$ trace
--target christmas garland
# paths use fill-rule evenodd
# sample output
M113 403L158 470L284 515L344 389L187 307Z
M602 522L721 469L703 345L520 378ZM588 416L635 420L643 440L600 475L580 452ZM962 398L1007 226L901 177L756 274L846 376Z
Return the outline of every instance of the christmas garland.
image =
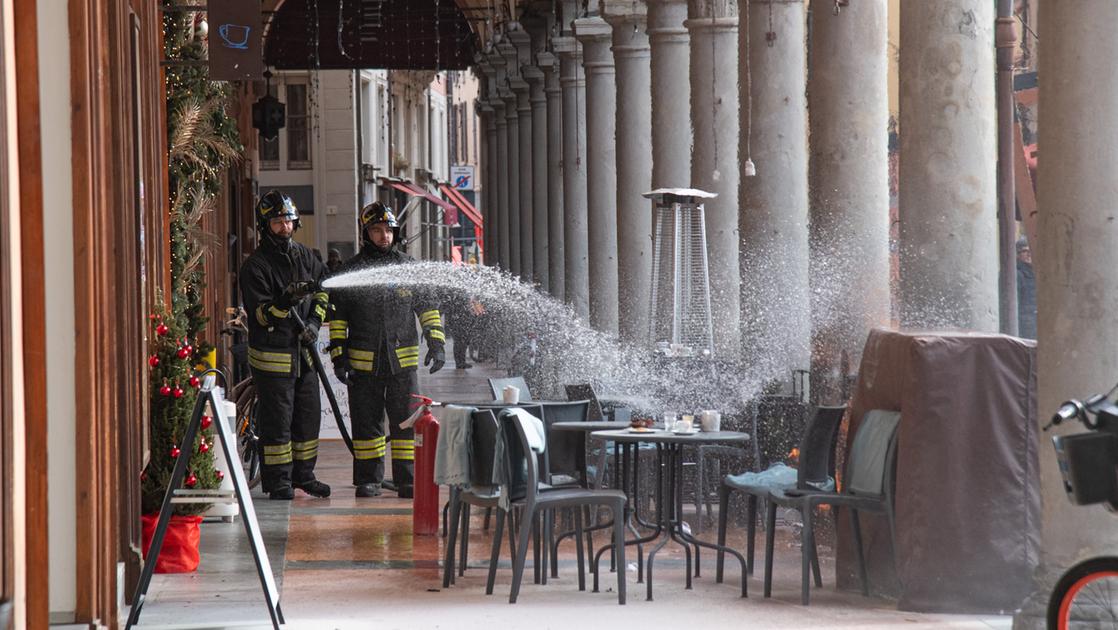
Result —
M205 284L204 253L217 243L200 228L203 216L214 209L214 200L220 192L224 168L239 158L241 147L235 122L224 110L231 93L228 84L210 81L206 64L179 64L169 66L166 73L170 200L171 293L169 310L164 302L149 317L151 353L147 361L150 372L150 460L141 477L143 514L151 514L159 509L176 461L183 449L190 449L191 454L184 484L187 488L211 489L219 486L222 474L214 468L213 448L215 438L212 418L205 415L193 445L180 443L196 402L199 383L198 368L213 346L200 337L208 320L201 297ZM177 61L206 60L206 43L200 14L172 9L176 3L164 0L164 50L166 59ZM199 514L209 508L206 504L175 504L175 515Z

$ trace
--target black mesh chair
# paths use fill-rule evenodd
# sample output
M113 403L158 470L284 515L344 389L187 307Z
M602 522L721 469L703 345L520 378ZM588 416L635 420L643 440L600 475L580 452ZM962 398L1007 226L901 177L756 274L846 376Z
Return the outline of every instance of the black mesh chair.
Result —
M775 527L777 506L791 507L801 513L803 524L801 533L802 571L802 605L808 605L810 588L809 568L813 569L816 587L822 586L814 537L814 508L824 505L833 506L836 520L839 507L849 507L863 596L869 594L859 521L859 511L883 514L888 518L893 556L896 557L896 541L894 508L895 458L900 412L871 410L859 426L851 447L845 471L845 483L841 492L809 489L776 490L770 493L766 521L769 534L766 541L766 555L764 596L769 598L771 591L774 539L772 532Z
M800 439L796 488L803 490L817 490L833 479L835 471L835 449L839 428L846 410L846 406L820 406L816 410ZM772 491L782 489L776 486L758 482L754 474L748 473L744 475L729 475L724 478L719 490L719 511L718 538L719 544L725 544L730 494L737 492L745 494L747 498L747 570L752 575L754 566L755 532L758 498L767 499ZM721 580L724 556L719 552L717 559L717 579ZM813 558L813 566L818 570L817 558Z

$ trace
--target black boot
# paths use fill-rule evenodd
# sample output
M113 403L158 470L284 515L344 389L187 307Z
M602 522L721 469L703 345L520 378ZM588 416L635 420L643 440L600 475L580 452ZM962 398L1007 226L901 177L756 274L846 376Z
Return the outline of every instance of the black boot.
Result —
M356 497L363 498L367 498L376 497L381 495L381 484L373 483L364 484L358 485L355 492Z
M269 499L274 500L292 500L294 497L294 492L292 488L288 486L284 486L272 490L269 494Z
M330 496L331 490L329 485L315 479L297 484L295 484L295 487L316 498L326 498Z
M397 492L399 498L409 498L409 499L414 497L414 489L412 485L399 485Z

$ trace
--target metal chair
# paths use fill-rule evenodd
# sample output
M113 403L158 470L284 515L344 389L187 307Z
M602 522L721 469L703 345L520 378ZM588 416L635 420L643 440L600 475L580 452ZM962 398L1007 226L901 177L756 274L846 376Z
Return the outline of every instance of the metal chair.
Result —
M524 526L533 522L543 512L572 507L577 530L581 530L582 524L581 508L588 506L606 506L612 511L614 524L614 539L613 548L617 571L618 604L625 604L624 518L623 512L627 499L623 492L612 490L591 490L583 488L562 488L540 493L539 475L540 465L536 451L531 448L524 417L514 410L501 411L501 423L507 445L509 471L525 470L527 476L522 498L513 493L514 502L521 507L521 525L513 563L513 576L509 601L516 603L523 575L529 536L532 528ZM489 583L493 581L500 549L503 524L507 515L505 510L498 510L491 557ZM581 546L577 546L580 580L580 590L584 589L583 555Z
M777 490L770 493L766 520L769 534L766 541L766 556L764 596L770 597L774 546L774 531L777 505L797 509L802 514L803 526L801 534L802 572L802 605L809 605L809 569L813 569L816 587L822 586L814 537L814 508L823 505L834 506L836 522L838 507L849 507L850 511L859 572L863 595L869 595L858 512L863 511L883 514L888 518L893 556L897 555L894 506L894 477L896 449L900 412L872 410L867 413L854 438L846 470L847 482L841 492L828 492L812 490Z
M835 448L839 429L846 410L845 406L830 407L821 405L816 410L800 439L796 487L801 490L816 490L829 480L833 480L835 469ZM732 493L739 492L747 496L747 570L752 575L754 564L755 535L758 499L766 499L772 491L782 489L776 486L757 482L753 474L742 475L729 475L723 478L719 491L719 508L718 539L720 544L724 544L729 513L729 501ZM717 560L717 573L721 576L724 556L720 553ZM814 562L817 568L817 558Z

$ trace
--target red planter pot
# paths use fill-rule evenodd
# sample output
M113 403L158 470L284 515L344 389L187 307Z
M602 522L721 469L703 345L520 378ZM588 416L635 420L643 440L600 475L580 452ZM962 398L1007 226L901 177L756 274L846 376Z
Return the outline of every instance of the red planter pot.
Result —
M193 572L197 569L200 559L199 549L201 516L189 516L173 515L170 520L166 534L155 567L155 573L186 573ZM158 514L146 514L142 517L142 538L144 557L147 558L158 520Z

